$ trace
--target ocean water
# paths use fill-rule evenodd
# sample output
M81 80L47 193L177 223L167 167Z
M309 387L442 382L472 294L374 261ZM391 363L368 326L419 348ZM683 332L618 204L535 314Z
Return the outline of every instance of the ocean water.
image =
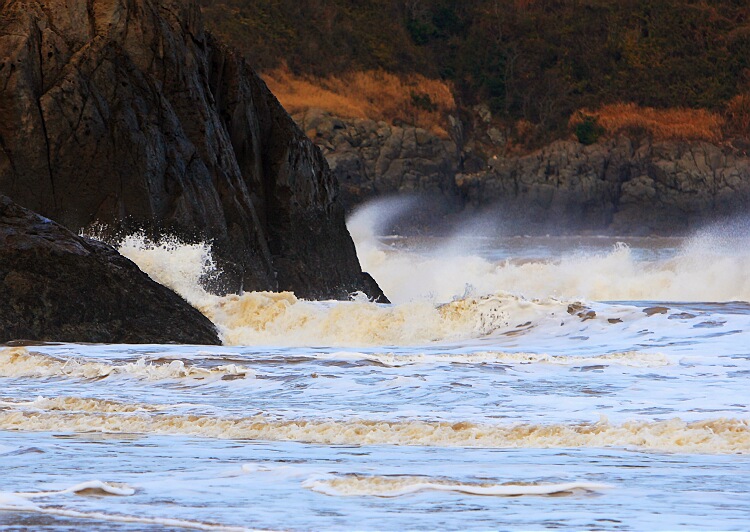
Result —
M686 238L511 237L467 226L446 237L381 235L388 209L371 206L348 222L362 262L394 303L378 305L355 293L349 302L307 302L289 294L257 293L220 297L206 293L199 283L213 269L209 246L149 242L137 235L122 241L121 250L157 280L174 288L220 326L223 346L52 344L0 347L0 527L7 529L222 530L490 530L748 530L750 519L750 232L740 222L711 227Z

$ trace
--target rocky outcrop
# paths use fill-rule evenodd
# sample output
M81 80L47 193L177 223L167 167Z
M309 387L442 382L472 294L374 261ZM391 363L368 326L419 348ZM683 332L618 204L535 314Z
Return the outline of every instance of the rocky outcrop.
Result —
M623 137L587 146L575 141L558 141L527 155L505 155L507 136L493 125L488 109L478 106L467 138L462 138L460 126L453 129L458 141L446 141L415 127L399 127L369 120L341 119L316 109L293 117L321 149L342 185L344 202L349 209L371 198L396 193L412 193L442 198L445 211L450 213L469 212L489 213L506 222L503 226L516 231L554 233L585 230L626 234L681 233L716 219L746 212L750 204L750 159L739 151L703 142L664 142L636 141ZM434 218L426 219L427 223L441 223Z
M94 223L104 223L114 232L139 228L153 234L170 233L189 239L211 239L215 258L223 272L220 289L233 292L242 289L290 290L305 298L345 298L352 291L363 290L375 298L382 294L369 276L362 274L337 196L337 184L319 151L301 133L262 82L244 61L204 31L198 6L193 0L19 0L0 2L0 192L75 231Z
M441 138L421 128L390 125L386 122L362 119L341 119L318 109L311 109L304 113L293 116L295 120L322 151L340 184L343 202L347 205L355 205L374 197L387 195L416 193L427 194L444 199L450 203L457 203L458 197L454 176L459 170L459 157L455 142Z
M216 331L209 320L172 291L153 281L133 263L103 243L77 236L61 226L13 203L6 197L0 196L0 334L0 343L19 339L47 341L126 343L157 343L220 344Z
M456 179L467 204L476 208L491 207L503 216L520 224L554 232L565 230L603 230L624 234L679 233L720 218L746 212L750 204L750 159L705 142L686 142L636 143L622 137L608 142L585 146L575 141L559 141L527 156L490 160L488 170L471 174L458 175Z

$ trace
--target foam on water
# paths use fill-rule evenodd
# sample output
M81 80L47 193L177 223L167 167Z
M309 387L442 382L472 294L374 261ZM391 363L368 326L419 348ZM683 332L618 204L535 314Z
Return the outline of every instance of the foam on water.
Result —
M639 260L628 246L620 243L607 253L571 253L548 259L491 261L469 252L451 241L427 253L388 249L378 242L377 230L383 222L382 206L362 208L348 221L364 268L373 274L395 305L380 305L360 300L344 302L313 302L300 300L291 293L252 292L221 297L206 292L201 283L216 273L208 244L183 244L173 239L155 244L140 234L125 238L119 250L157 281L176 290L217 325L226 345L318 345L341 346L408 345L458 341L511 331L521 326L528 331L546 319L559 315L575 300L750 301L750 237L742 230L727 238L709 229L686 241L669 259Z
M460 364L497 363L502 364L548 364L565 366L608 365L635 367L663 367L671 364L669 358L662 354L633 351L612 353L595 356L564 356L535 353L483 351L482 352L445 354L427 354L421 353L407 354L385 353L336 352L315 355L318 360L365 360L375 362L386 367L399 367L411 365Z
M605 419L595 423L563 424L523 424L501 425L465 422L392 421L362 420L277 419L261 414L249 417L234 418L193 415L173 415L151 412L149 408L106 401L96 411L96 400L67 398L63 405L42 412L38 403L32 410L7 405L0 410L0 428L5 430L125 433L202 436L209 438L279 441L293 441L331 445L411 445L444 447L533 448L604 447L610 446L629 447L669 452L714 453L750 453L750 423L741 419L710 419L688 423L678 418L662 421L635 421L612 425Z
M175 379L207 380L220 379L225 376L252 378L257 374L252 369L234 364L229 364L211 368L202 368L177 359L166 362L158 362L150 361L143 357L132 363L118 364L88 360L82 357L62 359L39 353L33 353L24 348L9 348L0 350L0 377L30 377L35 378L62 377L86 379L101 379L116 376L124 376L151 381Z
M463 234L419 253L394 250L382 246L378 239L378 230L387 225L387 218L396 214L400 205L395 206L376 202L359 209L347 222L354 240L363 269L371 273L392 301L398 303L428 297L434 301L443 302L466 294L479 295L508 291L530 298L549 297L603 301L626 300L693 301L750 301L750 229L747 224L724 225L707 228L686 241L671 258L653 261L640 261L626 244L617 244L608 252L586 254L571 252L550 259L523 261L508 260L498 264L475 255L463 245Z
M334 496L360 496L397 497L425 491L440 491L485 496L559 495L576 491L597 491L610 488L613 486L599 483L573 482L553 484L515 483L496 484L490 483L472 483L426 477L404 476L327 475L323 477L314 477L303 482L303 487L324 494Z

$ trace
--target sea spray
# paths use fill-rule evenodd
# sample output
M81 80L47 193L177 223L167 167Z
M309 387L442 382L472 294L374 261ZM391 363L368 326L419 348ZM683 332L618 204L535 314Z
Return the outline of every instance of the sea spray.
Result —
M550 297L596 301L656 300L661 301L750 301L750 224L739 221L705 228L686 240L667 256L653 259L639 257L626 242L615 243L608 251L585 252L573 249L562 252L559 256L537 259L520 256L497 262L482 257L466 242L472 234L468 221L454 237L438 240L433 245L407 251L382 244L377 228L388 227L388 217L399 217L401 205L388 202L382 204L376 201L362 207L353 214L348 221L363 268L372 274L394 303L425 299L440 303L467 296L478 296L504 291L528 298ZM512 239L490 240L491 244L507 245ZM480 228L479 235L488 238L485 230Z
M251 292L221 296L210 294L203 286L205 279L217 274L208 243L183 243L175 239L153 242L141 234L129 236L121 241L119 249L154 279L178 292L216 324L226 345L270 344L291 346L314 345L344 346L411 345L465 340L536 329L552 321L571 323L566 309L577 300L654 300L709 301L750 300L750 249L747 231L736 231L729 235L709 228L685 242L666 257L644 259L623 243L615 244L609 251L593 252L568 251L560 256L541 259L512 258L497 262L470 252L471 248L460 243L466 239L466 226L457 238L417 251L384 246L377 232L411 205L408 201L391 201L384 205L377 203L363 207L349 221L364 268L372 273L395 304L381 305L365 301L315 302L301 300L291 293ZM628 312L611 308L610 315L596 317L616 322L642 315L636 311ZM581 321L594 314L575 314Z

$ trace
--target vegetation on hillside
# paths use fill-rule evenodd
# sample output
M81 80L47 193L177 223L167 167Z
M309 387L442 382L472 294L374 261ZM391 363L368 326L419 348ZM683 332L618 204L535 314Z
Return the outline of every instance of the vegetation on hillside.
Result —
M533 145L570 133L571 119L580 109L599 110L599 125L610 131L609 114L640 116L641 127L646 120L643 109L669 109L701 109L727 120L724 131L746 135L750 114L750 4L745 0L362 0L356 3L345 0L202 0L210 27L245 52L253 65L265 72L286 63L293 75L340 79L355 71L375 71L422 76L450 83L460 107L467 108L478 103L487 103L500 121L532 128L526 139ZM621 102L636 106L615 112Z
M285 65L265 72L263 76L270 89L290 114L296 114L310 108L320 108L342 118L366 118L394 123L407 123L426 129L443 138L449 137L444 118L455 111L456 107L451 88L444 81L426 78L418 74L398 75L379 70L357 71L323 77L293 75Z
M621 134L634 138L647 136L657 140L670 140L675 139L698 140L717 142L722 139L725 120L722 115L705 109L670 108L666 109L657 109L649 107L640 107L631 103L627 104L619 103L606 105L592 111L583 109L573 114L570 121L571 126L582 143L589 144L596 141L596 136L607 133L611 136Z

